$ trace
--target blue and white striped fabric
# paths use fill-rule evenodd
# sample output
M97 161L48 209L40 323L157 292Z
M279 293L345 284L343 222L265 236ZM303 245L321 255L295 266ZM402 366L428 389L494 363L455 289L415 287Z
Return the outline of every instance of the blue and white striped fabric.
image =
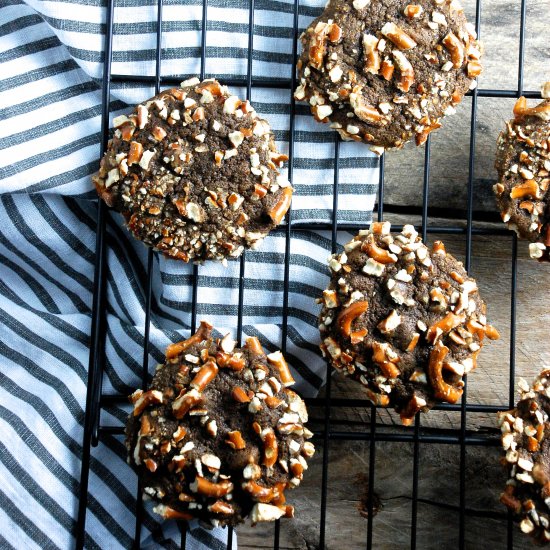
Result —
M0 548L73 548L76 526L90 333L97 199L89 178L99 165L102 64L106 9L102 0L2 0L0 7L0 375ZM108 219L108 319L104 394L127 394L140 385L147 249L129 236L117 214ZM293 231L291 243L288 354L302 393L313 396L323 381L324 365L317 352L316 298L327 283L326 258L332 246L328 232ZM86 548L129 548L133 540L136 478L126 463L123 441L119 436L105 436L92 454L86 534ZM295 137L293 222L331 220L334 136L327 128L314 122L306 107L298 104ZM280 231L267 238L259 251L247 253L244 305L244 333L258 336L270 350L281 346L285 235ZM161 361L166 344L189 334L192 267L156 256L154 262L150 365ZM246 76L248 37L248 0L208 0L206 73L220 79ZM155 70L156 0L117 0L114 15L113 74L153 75ZM292 69L293 3L289 0L256 0L253 56L255 77L290 79ZM161 67L163 75L193 75L200 72L201 0L165 0ZM378 174L376 158L359 144L341 144L339 221L370 222ZM209 265L199 268L198 315L212 322L222 332L235 332L238 300L238 261L227 266ZM257 110L272 122L281 150L288 151L290 90L253 89L252 100ZM162 523L146 508L142 532L143 548L179 547L179 534L174 524ZM116 82L112 84L111 115L116 116L153 94L152 88ZM223 530L206 531L192 525L187 548L221 548L227 535ZM300 27L306 26L320 11L325 0L306 0L300 3ZM128 410L113 405L102 411L102 425L122 426Z

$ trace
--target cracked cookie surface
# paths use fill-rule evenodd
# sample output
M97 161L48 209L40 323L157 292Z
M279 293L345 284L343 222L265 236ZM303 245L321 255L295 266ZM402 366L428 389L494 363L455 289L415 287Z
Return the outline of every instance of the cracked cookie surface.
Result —
M128 420L126 435L128 458L142 482L144 495L157 501L154 511L168 519L199 519L212 526L239 524L249 517L253 523L293 516L294 508L285 502L285 490L299 486L307 466L307 460L315 453L314 445L307 440L313 435L304 425L307 420L307 411L301 398L289 388L294 382L286 361L280 351L266 355L258 339L248 338L244 347L239 349L229 335L220 340L211 337L212 326L203 321L198 331L185 341L167 347L165 364L158 366L148 391L137 390L131 397L134 408Z
M487 324L485 304L479 295L476 281L468 276L461 263L445 251L444 244L437 240L430 251L424 244L413 226L407 224L399 235L391 236L389 222L371 224L371 229L362 231L344 247L344 252L330 257L331 282L320 301L323 305L320 316L321 348L327 360L337 371L358 381L363 385L368 398L376 405L394 407L399 413L404 424L409 425L418 411L427 411L437 402L457 403L463 393L463 376L473 370L485 336L494 339L499 337L497 330Z
M328 122L344 139L368 142L378 154L384 149L400 147L414 137L418 146L425 142L429 133L440 127L442 117L455 111L454 106L460 102L481 71L479 46L474 28L467 23L462 8L457 0L419 0L412 4L398 0L331 0L322 15L312 22L301 38L303 49L298 65L300 83L295 92L295 99L308 101L316 121Z
M514 109L515 118L506 123L506 129L501 132L497 141L497 151L495 165L498 175L498 181L493 188L502 218L509 228L515 230L520 238L530 241L529 252L531 257L540 261L550 261L550 83L543 85L543 101L535 107L528 107L526 99L522 96L516 103Z
M182 83L181 88L170 89L137 106L131 115L114 118L115 132L93 180L99 195L110 206L122 214L134 236L168 256L185 261L223 260L240 256L245 248L255 248L271 230L280 223L290 206L292 189L288 181L279 171L287 157L277 152L272 131L267 121L259 117L248 101L242 101L213 79L203 81L193 78Z
M500 498L501 502L511 510L519 524L521 531L529 535L539 544L550 544L550 426L548 421L550 410L550 369L547 368L540 373L531 386L523 379L518 382L520 399L513 410L498 413L499 424L502 432L501 441L505 455L503 459L509 477L505 489Z

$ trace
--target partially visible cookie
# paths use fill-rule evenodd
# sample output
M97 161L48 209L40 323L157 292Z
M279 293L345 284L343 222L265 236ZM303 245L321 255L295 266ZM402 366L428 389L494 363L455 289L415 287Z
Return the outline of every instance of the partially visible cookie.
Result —
M306 461L316 450L308 440L313 435L304 425L307 420L307 411L301 398L289 388L294 382L288 366L280 351L266 355L257 337L249 337L241 350L228 335L222 339L212 339L212 326L203 321L198 331L187 340L169 346L166 351L166 362L158 367L148 391L137 390L131 397L134 407L126 428L126 442L129 462L135 468L142 483L144 495L158 501L154 511L166 518L185 519L197 518L209 525L236 525L249 516L253 523L293 516L293 507L285 503L285 490L298 487L308 466Z
M505 130L498 136L495 166L498 174L498 181L493 188L496 195L498 207L503 220L511 229L515 230L520 238L530 241L529 250L531 257L542 261L550 261L550 82L543 86L543 100L538 106L528 107L526 99L522 96L516 103L514 109L514 119L507 122Z
M360 382L364 387L368 398L376 405L396 408L404 425L409 425L418 411L427 411L437 402L456 403L463 393L463 376L474 369L485 336L495 340L499 333L486 322L486 307L479 294L475 280L468 276L462 264L445 251L443 243L436 241L430 251L423 243L413 226L406 224L400 234L391 236L389 222L371 224L371 229L362 231L344 247L344 252L330 257L331 281L321 300L323 306L320 316L321 348L328 361L336 370Z
M258 115L248 101L242 101L213 79L203 81L193 78L182 83L181 88L167 90L136 107L133 114L114 119L115 131L94 180L98 193L107 204L124 215L129 229L137 238L168 256L185 261L201 262L211 259L221 261L239 256L245 248L254 247L282 220L291 203L292 187L278 171L287 157L277 151L269 123Z
M500 499L514 514L522 532L529 534L538 544L548 544L550 539L550 430L548 421L550 412L550 369L545 369L538 376L531 387L522 378L519 383L520 399L515 408L498 414L499 423L502 434L501 440L505 456L503 460L508 472L509 478Z
M378 153L387 148L398 148L414 137L418 146L425 142L429 133L440 127L442 116L456 112L454 106L460 102L468 89L475 86L475 78L481 73L480 52L474 28L468 24L458 0L417 0L411 4L398 0L330 0L322 15L313 21L301 37L303 49L298 65L300 82L295 94L295 99L308 101L316 120L329 123L346 140L365 141Z

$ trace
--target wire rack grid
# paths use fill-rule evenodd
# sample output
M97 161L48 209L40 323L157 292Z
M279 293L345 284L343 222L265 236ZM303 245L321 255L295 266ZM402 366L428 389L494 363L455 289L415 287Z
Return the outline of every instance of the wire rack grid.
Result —
M468 404L466 379L461 404L440 404L434 409L460 412L460 429L422 431L420 415L416 416L414 428L398 433L377 432L376 407L367 400L331 397L331 376L327 366L325 397L305 400L308 404L322 407L324 411L323 428L314 435L322 450L322 479L319 518L319 548L325 548L326 538L330 442L334 440L364 440L369 442L368 480L369 484L367 504L368 518L365 546L369 550L374 547L373 531L376 443L385 441L413 443L412 502L410 524L410 549L417 548L418 484L419 478L420 448L423 443L458 445L460 460L459 495L459 549L465 548L466 496L466 449L467 445L494 446L500 443L492 434L472 433L467 430L467 413L488 413L512 407L514 398L517 268L517 239L515 234L503 228L475 227L473 217L477 106L479 97L500 98L515 98L523 95L529 98L540 98L540 93L523 89L524 71L526 0L520 0L519 51L517 89L474 89L471 93L471 115L466 216L464 220L456 220L456 225L441 227L428 224L431 137L425 143L421 234L425 241L429 233L461 235L465 241L465 267L469 271L472 265L472 235L490 235L508 238L511 243L510 335L509 366L509 402L500 405ZM106 310L106 220L109 215L106 205L99 200L97 219L96 249L88 378L76 540L76 549L83 549L85 542L91 451L98 443L103 433L122 434L123 428L101 427L100 422L101 407L106 401L101 392L105 358ZM177 85L190 75L162 76L162 40L163 0L157 0L156 47L156 68L154 77L113 74L111 70L115 0L108 0L104 42L104 68L102 81L101 156L105 151L109 137L110 86L112 82L152 84L158 94L162 85ZM255 0L248 0L248 42L246 78L225 80L224 84L246 87L246 97L250 100L253 87L288 90L290 107L288 176L292 184L293 178L296 110L293 95L296 83L295 67L298 51L298 34L299 0L293 2L293 62L288 79L255 79L253 73L254 20ZM281 350L285 353L287 347L290 250L293 232L304 230L330 230L332 237L332 252L336 251L338 232L343 231L356 231L363 228L361 224L338 223L340 137L334 132L335 143L332 216L330 222L322 223L293 222L291 208L283 224L275 230L285 234L283 302ZM363 407L370 411L370 422L364 431L338 431L331 428L331 411L339 407ZM145 290L145 328L143 341L142 388L147 386L153 262L154 253L149 249ZM240 344L243 327L243 313L246 254L240 257L240 265L237 337ZM201 81L205 76L208 0L203 0L200 55ZM384 218L384 155L379 160L379 179L376 215L380 222ZM140 486L137 489L134 547L139 548L143 511ZM199 267L194 266L190 331L195 332L197 322L197 286ZM513 519L508 513L507 530L507 549L513 549ZM475 26L479 35L483 0L476 0ZM280 528L278 520L274 528L273 549L280 549ZM233 543L232 528L227 528L227 548L231 550ZM186 548L186 525L182 524L181 548ZM127 396L110 396L108 402L125 400Z

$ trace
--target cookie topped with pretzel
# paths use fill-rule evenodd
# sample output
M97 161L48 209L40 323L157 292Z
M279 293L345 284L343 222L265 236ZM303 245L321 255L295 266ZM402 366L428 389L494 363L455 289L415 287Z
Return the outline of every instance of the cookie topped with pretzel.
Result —
M301 37L303 51L298 62L299 84L295 92L295 99L307 101L316 120L327 123L345 139L367 142L377 154L388 148L400 148L413 137L418 145L425 142L429 133L440 127L444 116L452 114L466 92L476 84L475 78L481 73L481 53L474 27L466 21L463 10L458 0L416 0L410 4L399 0L330 0L322 14L310 24Z
M166 349L166 363L158 366L148 391L138 390L132 394L133 411L130 415L126 430L126 444L130 464L137 470L145 496L157 501L155 512L168 519L199 519L210 526L236 525L249 516L253 523L293 516L294 508L285 502L285 490L298 487L315 449L309 439L313 435L304 425L307 420L307 412L303 400L289 388L295 383L290 370L280 350L267 355L256 337L249 337L241 349L229 335L216 339L212 337L212 326L203 321L195 334L185 341L173 344Z
M280 171L287 156L277 151L274 135L268 122L259 116L249 101L241 100L215 79L192 78L183 82L180 87L167 90L136 106L133 113L116 117L114 134L101 161L99 171L93 178L99 196L110 206L124 216L128 228L136 238L171 258L199 263L209 260L224 261L240 256L245 249L254 248L282 221L290 205L293 191L287 179Z
M499 332L486 322L486 307L479 294L476 282L466 272L462 264L446 251L442 242L436 241L430 249L425 245L412 225L405 225L399 234L392 236L390 222L373 223L370 229L362 231L344 247L344 251L330 257L331 282L323 294L320 318L321 348L328 361L337 371L358 381L364 386L367 397L376 405L396 408L404 425L409 425L418 411L427 411L437 402L457 403L463 392L463 376L473 370L485 336L496 340Z
M537 105L529 106L525 97L519 98L514 107L514 118L506 123L506 129L501 132L497 141L497 151L495 165L499 180L493 187L502 219L510 228L516 231L519 237L530 242L529 251L531 257L540 261L550 261L550 81L541 86L543 101Z
M502 461L508 471L508 479L500 500L512 511L521 531L532 537L537 544L550 545L550 426L549 422L550 406L550 368L545 368L537 377L531 386L521 378L518 383L520 398L514 409L498 413L498 422L502 432L501 441L504 454Z

